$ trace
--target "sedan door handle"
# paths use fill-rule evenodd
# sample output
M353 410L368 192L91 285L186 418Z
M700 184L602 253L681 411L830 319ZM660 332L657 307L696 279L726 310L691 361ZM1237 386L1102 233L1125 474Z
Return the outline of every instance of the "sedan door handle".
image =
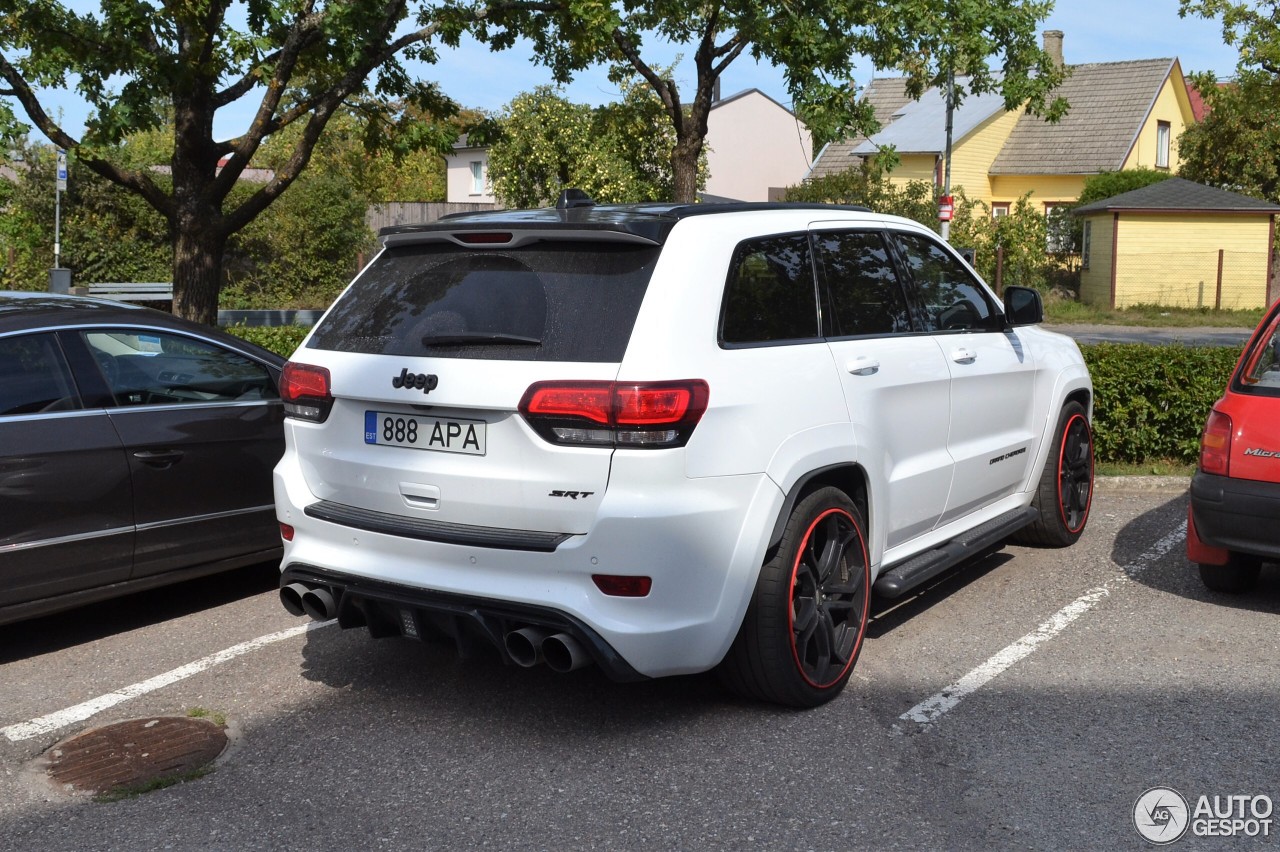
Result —
M185 456L181 450L159 450L157 451L138 451L133 453L134 458L147 465L160 469L166 469L177 463Z
M972 363L976 361L977 355L975 351L964 348L956 348L951 354L952 360L957 363L966 364Z
M860 356L847 361L846 368L850 374L866 376L875 374L879 369L880 365L880 361L864 356Z

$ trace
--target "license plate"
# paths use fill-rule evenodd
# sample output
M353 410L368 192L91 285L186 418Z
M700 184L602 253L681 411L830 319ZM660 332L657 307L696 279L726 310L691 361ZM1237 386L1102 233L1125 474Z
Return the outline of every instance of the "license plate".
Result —
M438 418L379 411L366 411L364 438L365 443L446 452L485 455L486 422L482 421L448 418Z

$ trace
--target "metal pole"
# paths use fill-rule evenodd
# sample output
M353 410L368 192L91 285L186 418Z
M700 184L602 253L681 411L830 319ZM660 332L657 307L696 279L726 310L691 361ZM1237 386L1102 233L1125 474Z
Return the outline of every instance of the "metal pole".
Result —
M54 268L60 268L60 201L62 192L67 188L67 159L66 150L57 149L55 196L55 221Z
M951 178L953 127L954 95L954 62L948 70L946 97L944 171L944 183L942 195L947 197L951 196ZM943 240L949 242L950 218L941 221L941 236Z

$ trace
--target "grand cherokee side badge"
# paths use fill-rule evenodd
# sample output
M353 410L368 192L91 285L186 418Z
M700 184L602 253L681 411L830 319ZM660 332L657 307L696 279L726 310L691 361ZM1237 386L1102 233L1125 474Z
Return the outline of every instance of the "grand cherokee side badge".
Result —
M422 390L425 395L438 386L438 377L434 374L420 374L410 373L407 368L403 368L401 374L392 378L391 383L394 389L405 388Z

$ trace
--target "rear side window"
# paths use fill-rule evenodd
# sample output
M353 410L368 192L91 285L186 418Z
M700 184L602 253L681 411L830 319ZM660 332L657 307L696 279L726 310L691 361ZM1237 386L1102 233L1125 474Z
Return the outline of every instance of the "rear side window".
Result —
M832 305L832 336L886 335L911 331L911 321L906 301L886 245L880 232L821 233L814 234L818 262Z
M750 240L739 244L733 255L725 293L720 340L726 344L752 344L810 341L819 338L817 299L807 233Z
M922 235L901 233L895 235L905 261L925 309L929 331L957 331L990 330L997 327L996 316L992 306L981 286L967 269L938 243Z
M59 411L79 408L79 402L62 352L53 334L38 334L0 338L0 416Z
M336 304L307 344L311 348L374 354L483 359L585 362L614 362L622 360L660 248L616 242L537 242L521 248L476 250L439 242L389 247Z
M123 406L187 404L268 400L279 398L277 388L267 368L241 354L204 341L154 330L105 329L84 332L82 336L117 404Z

